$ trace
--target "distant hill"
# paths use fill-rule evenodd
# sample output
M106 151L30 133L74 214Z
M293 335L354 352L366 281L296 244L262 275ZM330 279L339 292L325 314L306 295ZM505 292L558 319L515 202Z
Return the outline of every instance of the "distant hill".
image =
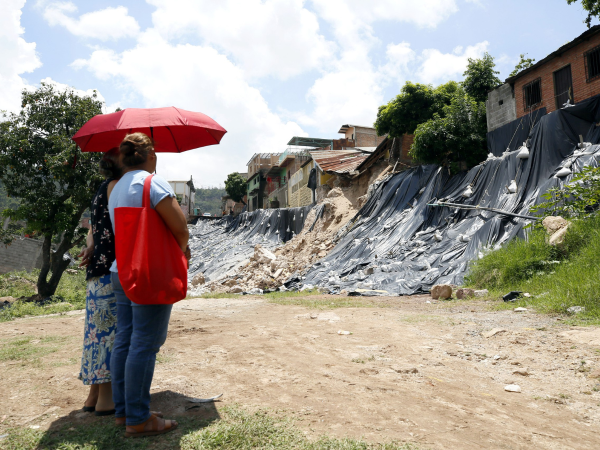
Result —
M217 216L221 216L222 212L221 207L221 197L226 195L226 192L224 188L218 188L196 188L195 197L195 203L196 207L200 208L201 212L204 213L208 212L212 215L217 214Z
M6 208L15 209L18 207L19 203L18 199L8 197L5 189L2 183L0 181L0 212Z

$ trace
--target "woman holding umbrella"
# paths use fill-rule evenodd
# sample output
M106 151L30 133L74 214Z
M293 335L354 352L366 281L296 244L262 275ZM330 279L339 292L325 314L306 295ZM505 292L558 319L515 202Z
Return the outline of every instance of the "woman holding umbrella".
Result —
M117 299L117 332L111 360L113 376L113 399L115 404L117 423L126 423L126 437L137 437L161 434L174 430L178 426L175 420L166 420L150 412L150 389L154 371L156 355L166 339L172 304L136 304L127 297L119 278L117 260L111 266L113 288ZM114 188L109 201L109 211L114 224L115 209L125 207L141 207L145 179L156 170L157 158L152 140L144 133L134 133L126 136L120 146L121 160L124 167L124 174ZM166 180L155 175L151 180L149 197L151 206L163 220L189 261L190 253L187 244L189 236L186 219L176 199L174 191Z

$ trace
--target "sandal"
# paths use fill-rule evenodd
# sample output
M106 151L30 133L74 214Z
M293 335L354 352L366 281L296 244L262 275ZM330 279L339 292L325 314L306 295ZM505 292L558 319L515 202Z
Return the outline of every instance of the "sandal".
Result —
M115 425L118 426L125 426L126 424L126 417L119 417L115 419ZM158 411L150 411L150 414L155 416L159 418L163 418L164 416L162 412Z
M152 414L148 420L138 425L132 426L127 426L126 429L125 437L139 437L160 435L172 431L178 427L178 423L173 420L166 420L159 418Z
M88 412L90 413L95 412L95 406L86 406L84 405L82 409L84 412Z

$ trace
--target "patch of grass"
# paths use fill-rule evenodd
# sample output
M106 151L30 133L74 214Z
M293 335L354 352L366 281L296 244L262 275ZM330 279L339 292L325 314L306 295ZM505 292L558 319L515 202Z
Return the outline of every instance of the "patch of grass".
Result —
M562 248L550 246L545 242L545 230L534 229L527 240L515 239L502 248L489 253L479 260L474 262L466 279L468 285L478 288L486 288L497 293L506 293L510 291L518 291L529 292L534 297L521 299L516 302L499 305L498 308L513 308L517 306L533 306L538 312L549 313L568 314L567 309L572 306L584 306L586 311L573 316L565 323L600 324L600 246L600 214L588 218L573 221Z
M147 439L124 439L124 430L113 425L112 418L102 419L91 424L76 426L69 424L44 432L27 428L16 428L8 430L8 438L0 441L0 450L24 450L33 449L56 450L125 450L158 449L207 450L211 449L230 450L270 449L285 450L418 450L413 444L393 442L378 444L372 444L361 440L332 438L323 436L315 440L310 439L288 418L279 413L262 410L251 412L234 406L222 408L220 420L201 420L189 418L177 418L179 426L176 431Z
M236 298L240 297L240 294L224 293L219 293L213 292L215 293L210 292L212 293L206 293L201 295L199 298L212 299L229 298ZM189 297L192 298L197 298L199 297Z
M46 355L56 352L61 347L53 344L62 344L70 338L64 337L56 337L56 336L39 339L29 336L25 336L4 342L0 348L0 361L14 361L33 362Z
M33 302L16 301L10 306L0 310L0 322L8 321L25 316L35 316L67 312L73 310L85 309L86 293L85 271L79 269L76 274L64 273L54 296L43 305ZM29 273L25 271L11 272L0 276L0 297L9 296L17 298L24 296L28 297L34 295L39 269Z
M365 360L360 359L356 358L355 358L350 361L354 363L365 364Z

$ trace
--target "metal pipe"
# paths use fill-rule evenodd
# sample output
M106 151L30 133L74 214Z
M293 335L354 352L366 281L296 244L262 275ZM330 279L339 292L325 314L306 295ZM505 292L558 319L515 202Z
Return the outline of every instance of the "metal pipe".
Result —
M537 217L517 214L493 208L477 206L478 205L464 205L445 202L437 202L439 203L428 204L428 206L444 206L453 207L461 209L476 210L484 210L500 214L505 215L521 218L529 220L538 220L541 218Z

